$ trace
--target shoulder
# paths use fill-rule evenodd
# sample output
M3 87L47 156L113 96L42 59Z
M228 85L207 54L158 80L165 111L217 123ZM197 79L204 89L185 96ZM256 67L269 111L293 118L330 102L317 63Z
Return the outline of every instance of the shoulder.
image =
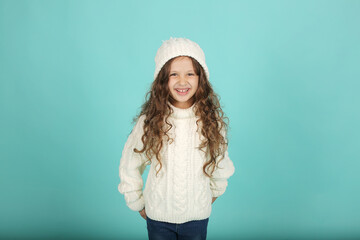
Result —
M139 116L134 127L134 128L138 130L142 130L146 119L146 115L144 114L143 114Z
M143 114L139 116L138 121L139 124L144 125L144 122L146 118L146 116L147 115Z
M131 131L130 134L135 135L139 134L143 131L143 127L145 119L146 119L146 115L144 114L143 114L139 116L134 118L132 122L132 124L133 126Z

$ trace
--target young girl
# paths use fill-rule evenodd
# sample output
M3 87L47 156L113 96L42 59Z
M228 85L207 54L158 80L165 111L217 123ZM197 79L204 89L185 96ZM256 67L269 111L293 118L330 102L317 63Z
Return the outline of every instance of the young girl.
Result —
M213 90L209 80L209 73L205 60L204 52L197 43L185 38L171 38L163 42L156 54L154 81L146 96L151 95L142 106L141 112L132 120L136 123L125 144L120 161L119 174L121 180L117 190L124 195L127 206L134 211L139 211L141 216L146 219L149 239L206 239L208 221L214 200L224 193L228 184L228 178L234 174L235 168L228 155L227 147L228 143L227 136L228 123L224 123L224 114L220 106L218 96ZM147 166L151 164L144 191L142 175Z

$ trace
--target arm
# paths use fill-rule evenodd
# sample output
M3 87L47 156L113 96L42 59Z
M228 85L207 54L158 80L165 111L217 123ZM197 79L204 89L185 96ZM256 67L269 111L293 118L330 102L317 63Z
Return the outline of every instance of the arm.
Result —
M120 182L118 186L118 191L124 195L126 203L129 208L134 211L140 211L144 208L145 204L142 192L143 184L142 174L146 168L145 160L143 156L141 156L133 151L134 148L141 149L142 147L141 137L143 133L143 124L144 116L141 116L128 137L124 147L120 161L119 172Z
M218 168L217 167L213 174L212 178L210 178L210 186L212 193L212 198L216 198L222 195L225 191L228 185L228 178L229 178L234 174L235 170L233 163L228 156L228 151L225 152L225 158L220 161L219 166L222 169Z
M229 157L228 152L227 145L226 147L224 157L219 163L219 168L216 168L214 172L213 171L213 175L210 179L210 187L212 192L213 202L214 202L216 198L222 195L225 191L227 187L228 183L228 179L234 174L235 170L234 164L233 163ZM223 136L227 136L224 130L222 130L221 133ZM217 162L219 158L220 160L220 155L217 159Z

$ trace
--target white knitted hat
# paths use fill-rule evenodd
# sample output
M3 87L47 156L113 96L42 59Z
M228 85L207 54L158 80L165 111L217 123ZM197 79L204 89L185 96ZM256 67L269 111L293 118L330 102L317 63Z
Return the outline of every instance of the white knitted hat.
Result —
M164 41L158 50L155 57L155 68L154 79L155 79L163 66L166 62L172 58L179 56L188 56L192 57L198 61L203 68L206 74L208 81L209 79L209 72L207 66L205 62L205 55L203 51L198 44L186 38L176 38L170 37L170 39Z

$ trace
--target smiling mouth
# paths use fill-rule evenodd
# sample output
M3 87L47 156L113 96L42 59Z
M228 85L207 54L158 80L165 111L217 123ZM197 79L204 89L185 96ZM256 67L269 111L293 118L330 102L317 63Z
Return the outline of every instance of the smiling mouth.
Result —
M178 92L183 93L188 92L190 88L186 88L188 89L174 89Z

